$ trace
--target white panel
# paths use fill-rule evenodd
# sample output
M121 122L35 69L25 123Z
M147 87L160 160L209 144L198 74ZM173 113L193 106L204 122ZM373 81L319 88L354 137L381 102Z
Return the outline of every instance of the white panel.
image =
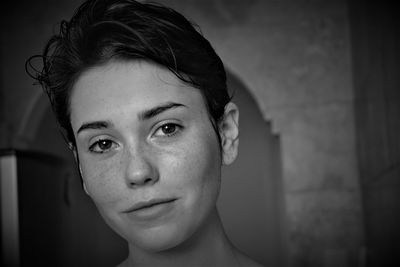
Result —
M1 224L2 238L2 254L4 266L19 266L19 231L18 206L17 160L15 155L7 155L0 158L0 178L1 186L0 184L1 194L1 216L2 220Z

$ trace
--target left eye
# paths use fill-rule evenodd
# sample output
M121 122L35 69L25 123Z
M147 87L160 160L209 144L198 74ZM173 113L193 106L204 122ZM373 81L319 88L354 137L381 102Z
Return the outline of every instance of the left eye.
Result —
M168 123L159 127L157 130L154 134L156 136L164 137L167 136L171 136L177 133L182 128L181 126L174 123Z
M106 139L102 139L97 141L89 147L89 149L91 152L98 153L103 153L109 151L117 146L117 144L110 140Z

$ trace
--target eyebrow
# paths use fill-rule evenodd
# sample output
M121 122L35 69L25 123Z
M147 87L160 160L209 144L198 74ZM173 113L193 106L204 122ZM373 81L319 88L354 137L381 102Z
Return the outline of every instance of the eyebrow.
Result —
M180 107L186 107L185 105L178 103L171 102L167 102L167 103L157 106L148 110L143 111L138 114L139 121L140 120L147 120L152 118L168 110Z
M77 134L79 134L81 131L89 129L104 129L109 127L111 123L107 121L96 121L94 122L90 122L82 124L80 128L77 130Z
M180 107L186 107L185 105L177 103L172 102L168 102L160 105L150 109L146 110L143 111L138 114L138 119L142 121L150 119L168 110ZM93 121L95 122L90 122L84 123L81 125L77 131L77 134L85 130L92 129L104 129L109 128L112 124L111 122L107 121Z

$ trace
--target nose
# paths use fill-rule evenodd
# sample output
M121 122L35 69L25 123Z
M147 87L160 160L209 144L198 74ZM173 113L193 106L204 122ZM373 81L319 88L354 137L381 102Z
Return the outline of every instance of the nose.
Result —
M132 149L127 152L126 161L127 159L126 166L126 183L128 187L133 188L149 185L153 185L155 183L159 180L159 175L157 167L152 160L152 158L149 153L142 149Z

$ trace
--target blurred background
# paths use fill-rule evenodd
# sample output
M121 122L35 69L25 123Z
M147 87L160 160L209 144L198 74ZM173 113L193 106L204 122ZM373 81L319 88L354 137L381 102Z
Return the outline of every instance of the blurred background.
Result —
M223 171L223 187L218 205L228 234L237 246L267 266L362 266L399 266L400 260L400 89L400 75L400 29L395 6L388 1L304 0L170 0L158 1L176 9L198 24L224 62L228 73L229 86L236 92L234 100L240 106L240 155L235 165ZM3 1L0 38L0 150L2 245L1 262L10 264L51 266L114 266L126 256L126 246L102 221L88 197L84 194L70 153L64 144L45 96L25 72L24 64L28 57L40 53L51 35L58 32L58 23L63 19L69 19L82 0L22 0L18 1Z

